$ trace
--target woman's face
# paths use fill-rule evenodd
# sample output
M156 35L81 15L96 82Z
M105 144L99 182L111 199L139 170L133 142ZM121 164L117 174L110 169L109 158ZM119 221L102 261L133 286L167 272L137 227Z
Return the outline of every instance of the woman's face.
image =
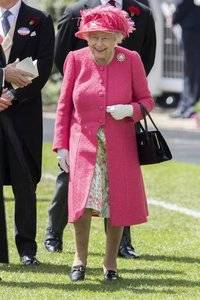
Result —
M112 58L114 53L114 49L116 45L117 37L115 33L103 32L92 32L94 33L89 33L87 37L88 45L96 61L100 63L108 63Z

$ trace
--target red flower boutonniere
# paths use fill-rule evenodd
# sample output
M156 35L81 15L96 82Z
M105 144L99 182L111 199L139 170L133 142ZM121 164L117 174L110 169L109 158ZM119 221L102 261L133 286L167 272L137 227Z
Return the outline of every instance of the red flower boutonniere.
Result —
M28 23L29 25L34 27L38 26L39 22L39 18L38 18L34 16L28 18Z
M139 7L137 6L130 6L128 9L129 12L131 16L139 16L141 12Z

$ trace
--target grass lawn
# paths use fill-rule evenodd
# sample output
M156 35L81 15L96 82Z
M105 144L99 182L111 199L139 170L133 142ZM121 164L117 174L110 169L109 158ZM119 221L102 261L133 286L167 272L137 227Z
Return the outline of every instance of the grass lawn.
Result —
M103 282L101 264L103 257L105 239L102 220L95 218L92 224L90 243L90 251L86 281L78 283L71 283L68 276L73 257L73 231L71 225L67 226L64 235L64 251L60 254L50 254L44 250L43 242L47 218L48 205L52 198L55 182L44 177L38 188L38 258L42 263L39 267L33 268L23 267L19 264L19 260L14 243L13 226L13 204L11 191L7 188L6 193L7 224L9 233L10 266L0 266L0 274L3 279L0 283L0 299L78 299L108 299L190 299L200 299L200 244L199 240L200 218L196 218L162 208L150 205L150 218L147 224L135 227L132 231L134 244L141 255L140 259L134 260L119 259L118 266L121 279L117 282ZM164 201L195 210L200 211L200 165L192 165L174 162L163 164L143 167L143 171L148 197ZM50 145L44 145L43 173L56 175L57 171L56 160L50 149Z

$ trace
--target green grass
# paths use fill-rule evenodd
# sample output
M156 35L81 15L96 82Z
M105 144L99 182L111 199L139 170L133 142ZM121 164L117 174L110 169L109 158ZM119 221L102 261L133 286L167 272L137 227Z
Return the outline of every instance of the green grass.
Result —
M43 247L43 242L47 218L47 212L54 190L55 181L43 179L38 189L38 257L42 264L36 268L26 268L21 266L14 243L13 226L13 204L11 191L7 188L6 193L7 222L9 234L10 266L0 266L0 274L3 279L0 283L0 299L90 299L125 299L200 299L200 274L199 267L200 263L199 238L200 220L182 214L157 207L150 206L150 216L149 221L146 225L137 226L132 230L134 243L137 249L141 254L141 258L137 260L127 260L119 259L118 264L119 272L122 279L118 282L105 283L102 278L102 263L105 239L102 220L95 218L92 225L90 241L90 251L86 281L78 283L71 283L68 276L73 257L73 229L71 225L67 226L64 236L64 252L60 254L48 254ZM167 201L189 208L200 211L200 192L199 188L200 166L186 164L174 162L170 163L143 167L143 171L148 197ZM56 160L50 149L50 145L44 145L44 154L43 173L57 174Z

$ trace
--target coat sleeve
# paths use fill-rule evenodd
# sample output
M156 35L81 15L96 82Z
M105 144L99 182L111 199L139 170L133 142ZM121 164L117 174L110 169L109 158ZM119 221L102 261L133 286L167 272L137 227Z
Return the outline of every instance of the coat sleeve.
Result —
M38 67L39 77L33 79L32 83L26 87L15 90L14 93L15 99L19 101L24 101L32 96L36 95L41 92L42 87L43 88L47 81L50 75L53 63L54 49L54 38L55 40L54 32L54 28L52 19L49 15L45 17L41 23L41 25L39 33L40 38L37 47L37 52L35 56L37 59L38 63Z
M60 95L58 102L57 110L56 115L54 132L53 151L56 151L63 148L65 149L69 149L70 126L72 113L74 108L73 105L73 99L72 97L75 80L75 63L74 59L73 52L70 52L65 61L64 66L64 74Z
M148 17L146 33L143 45L142 46L141 53L140 51L141 58L145 68L146 74L147 75L149 74L154 64L156 48L156 37L155 24L153 16L151 11L149 9L148 13L149 15Z
M181 24L185 17L188 16L188 15L191 10L193 5L194 5L193 1L189 0L184 0L179 4L177 6L175 12L173 15L173 21L172 21L174 25L177 24Z
M132 70L132 87L133 103L132 101L133 109L133 118L134 122L139 122L142 118L142 116L140 108L140 103L144 105L148 111L152 110L154 106L154 101L151 95L148 85L148 81L147 81L145 72L143 64L139 55L137 52L134 52L132 58L132 66L131 64Z
M3 72L3 68L0 68L0 96L2 94L3 82L3 75L4 77Z
M76 46L77 39L75 36L78 27L77 22L78 22L78 18L74 16L73 11L69 8L67 8L64 13L58 24L58 31L56 36L55 47L55 64L61 74L63 74L63 67L65 59L69 52L75 49L75 44Z

